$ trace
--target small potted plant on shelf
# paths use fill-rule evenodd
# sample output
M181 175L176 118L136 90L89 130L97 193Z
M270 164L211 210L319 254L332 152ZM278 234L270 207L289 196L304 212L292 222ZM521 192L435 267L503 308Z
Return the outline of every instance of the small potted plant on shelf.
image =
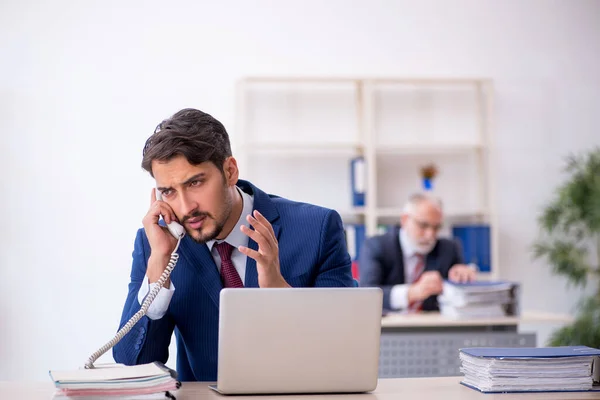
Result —
M587 283L595 287L595 294L581 300L574 323L557 330L550 339L550 346L583 345L600 349L600 175L600 146L585 154L569 157L565 170L569 175L568 180L558 187L552 200L543 210L538 220L542 232L540 239L534 243L534 257L546 259L555 274L566 276L571 285L584 287Z
M438 169L435 164L431 163L421 167L420 171L422 180L423 189L430 192L433 188L433 181L438 174Z

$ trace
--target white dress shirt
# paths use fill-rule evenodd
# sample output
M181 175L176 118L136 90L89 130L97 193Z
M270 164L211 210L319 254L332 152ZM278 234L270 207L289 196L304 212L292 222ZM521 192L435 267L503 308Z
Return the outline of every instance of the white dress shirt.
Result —
M418 261L417 251L412 245L405 230L401 229L400 228L399 237L400 246L402 250L403 258L405 284L394 285L391 290L390 297L390 304L393 309L398 310L406 310L409 304L408 297L408 291L411 284L414 280Z
M243 203L242 213L235 226L227 237L223 240L213 240L206 242L217 267L220 273L221 264L221 260L217 250L214 245L223 241L227 242L234 247L231 256L231 260L243 283L245 282L245 275L247 256L238 250L238 246L248 246L249 237L240 230L241 225L250 226L245 217L251 214L253 209L253 197L236 187L241 195ZM175 289L172 280L169 288L162 287L148 309L146 314L150 319L154 320L162 318L166 313ZM150 291L151 287L147 276L142 284L138 293L138 300L141 305L145 298ZM152 289L157 283L156 282L152 284Z

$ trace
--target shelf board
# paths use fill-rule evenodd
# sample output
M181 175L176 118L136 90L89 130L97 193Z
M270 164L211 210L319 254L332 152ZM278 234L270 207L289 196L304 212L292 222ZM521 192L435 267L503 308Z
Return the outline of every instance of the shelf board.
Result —
M317 144L295 143L252 143L254 144L242 146L242 150L248 154L261 155L259 154L268 155L290 156L331 155L353 156L362 153L362 146L358 144L346 143L329 143Z
M378 144L375 151L379 154L397 155L406 154L423 154L458 153L467 153L482 150L486 147L477 143L459 143L455 144L449 143L447 144L433 144L429 145L409 144Z
M462 218L483 217L488 216L488 212L484 210L457 210L459 209L444 211L444 219L458 219ZM380 208L376 210L376 214L377 218L399 218L403 211L403 208Z
M476 77L472 78L464 77L421 77L417 76L413 77L394 77L384 78L373 76L251 76L242 79L241 82L250 83L345 83L354 83L358 82L372 84L417 84L421 85L442 84L447 84L451 85L458 84L466 84L470 85L491 83L492 79L484 77Z
M342 154L355 155L363 152L365 148L362 144L356 143L254 143L250 144L242 145L242 149L250 154L270 154L293 155L302 154L309 155L315 153L330 154ZM383 155L387 154L391 155L398 154L421 154L444 153L465 153L484 149L484 146L477 144L434 144L430 145L408 144L379 144L376 148L376 152Z
M473 78L461 77L396 77L398 78L391 77L389 78L373 78L375 79L364 78L368 83L381 84L403 84L426 85L469 85L485 84L493 82L490 78L480 77Z
M363 207L354 207L356 208L346 209L341 209L337 210L343 220L348 219L352 219L364 216L365 214L365 208Z

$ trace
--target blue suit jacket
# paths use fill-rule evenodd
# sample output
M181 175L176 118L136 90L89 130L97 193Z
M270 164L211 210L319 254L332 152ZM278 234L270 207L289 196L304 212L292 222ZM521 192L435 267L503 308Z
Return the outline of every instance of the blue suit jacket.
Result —
M168 356L168 348L173 331L175 331L177 346L177 372L181 381L217 381L219 295L222 285L218 270L206 244L197 244L187 234L182 240L178 251L180 258L171 275L171 279L176 289L166 315L158 321L143 317L123 339L113 348L113 355L116 362L132 365L159 361L166 363ZM349 287L355 285L351 273L351 261L346 246L342 224L339 214L335 211L308 204L295 202L265 193L248 182L240 180L237 186L254 196L254 209L259 210L272 225L278 241L281 273L291 287ZM145 277L150 248L144 230L140 229L135 240L130 284L120 323L120 328L141 308L136 296ZM258 287L258 278L255 261L248 256L245 275L245 287ZM258 245L250 238L248 247L256 250Z
M384 294L383 309L391 309L390 300L391 289L395 285L405 283L403 254L399 239L399 226L382 235L373 237L366 240L362 247L358 263L360 282L360 286L374 286L381 287ZM425 262L425 271L438 270L443 279L448 279L449 269L455 264L463 263L462 251L457 242L447 239L438 239L436 245L427 256ZM439 310L437 296L431 296L423 302L422 309L426 311Z

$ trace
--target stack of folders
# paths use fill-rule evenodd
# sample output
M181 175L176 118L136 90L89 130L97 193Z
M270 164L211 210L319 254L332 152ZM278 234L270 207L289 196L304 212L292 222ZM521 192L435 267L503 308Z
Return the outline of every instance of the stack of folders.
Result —
M593 390L594 380L594 374L600 366L600 350L582 346L567 346L563 347L529 348L464 348L460 350L461 371L464 375L463 385L486 393L501 392L537 392L560 391L586 391Z
M511 295L512 282L496 282L486 281L467 283L456 283L445 281L443 285L443 292L438 298L440 309L440 313L445 316L456 318L488 318L501 317L506 315L507 305L512 302Z
M160 363L154 363L132 366L125 366L118 364L114 364L107 366L101 366L91 369L83 369L67 371L50 371L50 376L58 390L54 398L57 399L67 397L105 398L109 397L114 398L158 398L173 397L169 392L177 389L182 385L177 379L176 372Z

